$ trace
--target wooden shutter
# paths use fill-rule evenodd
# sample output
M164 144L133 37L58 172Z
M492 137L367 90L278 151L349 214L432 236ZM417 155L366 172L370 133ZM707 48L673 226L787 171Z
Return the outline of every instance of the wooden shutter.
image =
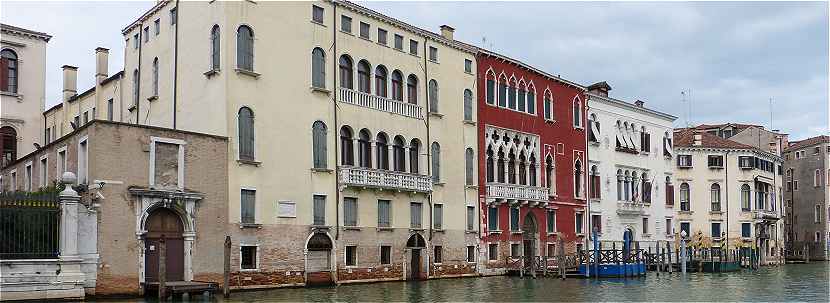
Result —
M0 59L0 91L8 91L9 88L8 85L9 84L8 79L9 74L8 73L8 67L9 63L8 59L4 58Z
M666 188L666 205L674 205L674 186L672 185L667 185Z

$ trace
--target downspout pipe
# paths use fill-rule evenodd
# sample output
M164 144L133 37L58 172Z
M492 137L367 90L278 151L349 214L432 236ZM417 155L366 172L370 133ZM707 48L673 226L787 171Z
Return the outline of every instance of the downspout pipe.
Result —
M726 227L724 243L723 247L728 251L729 226L729 194L731 191L729 185L729 168L728 170L729 164L729 155L730 151L727 150L725 153L724 162L727 162L724 164L725 172L725 176L724 180L725 184L724 188L725 196L726 221Z
M431 96L429 90L429 77L427 55L427 44L428 40L426 36L424 36L423 43L423 51L424 77L422 83L424 83L425 94L424 102L427 112L425 116L426 134L427 142L428 162L427 164L429 175L432 175L432 164L435 156L432 152L432 146L430 136L430 114L431 110L429 101ZM429 225L428 240L431 241L433 237L433 201L432 201L434 190L434 183L433 185L433 189L427 197L428 207Z
M143 44L142 40L144 39L143 34L143 30L144 26L142 21L138 29L139 34L139 38L137 42L139 46L138 50L139 52L138 54L137 75L136 75L138 79L133 79L136 87L132 88L136 91L135 106L136 118L135 123L136 125L140 124L140 105L141 95L140 82L142 71L142 56Z
M175 25L174 49L173 82L173 96L172 100L173 108L173 129L177 129L177 87L178 55L179 33L179 24L178 19ZM175 4L176 14L176 18L180 19L181 15L181 11L179 7L179 0L176 0Z
M337 85L338 77L337 69L338 65L337 54L337 24L336 20L338 3L336 1L332 1L333 9L333 14L331 28L332 28L333 48L332 55L333 81L333 85L332 89L333 93L332 106L335 137L334 143L335 157L335 209L336 213L335 228L335 240L339 240L339 227L340 217L339 213L340 205L340 172L338 169L338 165L342 165L340 154L338 154L339 132L340 127L338 123L338 112L337 105L338 89Z

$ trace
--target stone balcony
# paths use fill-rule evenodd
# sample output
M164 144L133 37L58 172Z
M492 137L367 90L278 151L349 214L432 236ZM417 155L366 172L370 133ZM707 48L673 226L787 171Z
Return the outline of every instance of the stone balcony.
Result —
M518 202L523 202L523 201L536 203L541 202L547 202L549 197L548 188L542 187L513 184L497 183L491 182L486 185L487 196L488 200L507 202L511 200Z
M640 202L622 201L617 201L617 214L622 215L641 215L645 214L645 204Z
M338 174L341 181L344 185L352 187L381 189L405 192L432 192L432 179L427 175L413 174L409 173L350 166L340 166L338 169Z
M339 101L345 103L346 103L390 113L418 119L423 119L423 107L416 104L412 104L383 97L361 92L346 88L339 88Z
M775 211L765 210L759 210L757 209L753 211L753 217L758 220L778 220L780 219L780 215L779 213Z

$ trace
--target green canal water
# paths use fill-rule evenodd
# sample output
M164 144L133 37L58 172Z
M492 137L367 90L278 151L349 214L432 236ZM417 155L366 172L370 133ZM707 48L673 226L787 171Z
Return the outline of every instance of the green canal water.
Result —
M678 273L657 275L653 272L642 278L614 279L585 279L525 278L506 276L431 280L420 282L392 282L365 284L356 284L327 287L280 289L231 293L231 302L272 302L277 301L300 302L317 302L326 301L349 302L366 301L377 302L400 301L420 302L445 301L476 301L499 302L534 301L773 301L830 302L830 262L818 262L804 265L789 265L728 273L691 273L684 276ZM202 301L202 297L196 296L193 301ZM219 297L210 301L224 301Z

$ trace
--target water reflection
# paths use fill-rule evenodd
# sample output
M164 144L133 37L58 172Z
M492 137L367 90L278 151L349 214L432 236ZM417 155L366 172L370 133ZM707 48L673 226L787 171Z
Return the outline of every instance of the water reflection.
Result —
M403 301L415 302L430 301L475 301L498 302L533 301L781 301L830 302L828 293L830 262L806 264L764 268L758 270L719 274L702 274L694 273L683 276L677 273L657 275L651 272L647 277L623 279L567 279L541 278L537 279L501 276L493 277L431 280L422 282L394 282L345 285L330 287L282 289L233 293L230 302L267 302L280 301L299 302L303 301L314 302L328 301L345 302L369 301L376 302ZM220 297L210 301L223 301ZM195 297L195 301L201 301L201 297Z

